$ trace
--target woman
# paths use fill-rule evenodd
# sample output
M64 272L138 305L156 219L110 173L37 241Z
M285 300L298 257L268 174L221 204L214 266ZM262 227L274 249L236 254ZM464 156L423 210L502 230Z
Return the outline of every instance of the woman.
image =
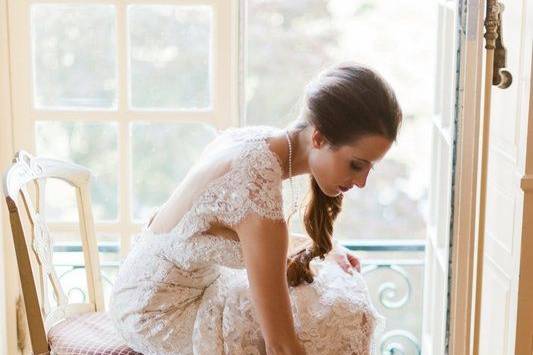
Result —
M361 277L358 259L333 240L333 223L341 209L343 193L355 186L363 188L372 165L384 156L396 138L402 115L393 90L377 72L353 62L344 62L325 70L306 87L305 102L295 123L284 130L266 126L252 126L223 131L203 152L201 158L148 223L120 268L111 296L110 315L118 331L130 347L145 354L369 354L375 329L383 320L371 304L366 285ZM282 180L301 174L310 175L310 196L304 213L304 222L308 235L304 240L289 235L282 205Z

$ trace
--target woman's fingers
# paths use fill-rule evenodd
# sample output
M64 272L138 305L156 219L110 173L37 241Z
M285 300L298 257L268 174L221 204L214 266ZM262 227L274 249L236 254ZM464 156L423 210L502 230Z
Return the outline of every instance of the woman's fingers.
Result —
M350 274L353 274L353 271L351 269L352 266L348 259L346 254L336 254L335 257L335 259L337 263L342 269L344 271Z
M347 257L351 265L356 268L359 273L361 269L360 260L355 256L353 254L347 253Z

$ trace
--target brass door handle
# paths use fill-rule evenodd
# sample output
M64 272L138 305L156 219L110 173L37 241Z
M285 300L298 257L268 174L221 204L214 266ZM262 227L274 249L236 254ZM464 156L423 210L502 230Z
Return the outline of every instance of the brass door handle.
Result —
M494 56L493 69L492 84L502 89L508 88L512 83L512 74L506 67L506 55L507 51L503 43L503 32L502 13L505 8L503 4L496 0L487 0L487 16L485 22L486 32L484 37L486 38L486 44L485 49L494 49Z
M498 22L496 42L496 46L494 56L494 67L492 83L500 88L504 89L509 87L512 82L512 75L509 70L505 68L506 66L506 55L507 51L503 44L502 31L503 22L502 21L502 13L505 8L503 3L497 2L499 8L498 15Z

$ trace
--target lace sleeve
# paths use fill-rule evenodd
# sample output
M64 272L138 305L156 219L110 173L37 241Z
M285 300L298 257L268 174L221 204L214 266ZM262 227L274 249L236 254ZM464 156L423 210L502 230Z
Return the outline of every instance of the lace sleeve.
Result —
M284 220L282 197L281 182L278 172L272 167L263 163L263 165L250 165L248 172L248 178L244 187L245 196L247 196L248 205L247 207L262 217L278 220Z
M277 159L269 149L265 142L251 142L244 147L237 158L233 160L229 171L208 188L208 192L202 196L198 205L194 207L195 213L202 214L210 218L215 218L220 222L229 226L236 226L251 212L265 218L276 220L285 220L283 208L282 191L282 174L281 167ZM205 220L204 227L208 226L210 222Z
M282 186L281 169L277 160L268 150L267 146L261 149L257 148L245 154L241 168L243 176L243 182L242 191L245 204L243 213L247 214L250 210L256 213L260 216L276 220L284 220L284 216L282 194Z

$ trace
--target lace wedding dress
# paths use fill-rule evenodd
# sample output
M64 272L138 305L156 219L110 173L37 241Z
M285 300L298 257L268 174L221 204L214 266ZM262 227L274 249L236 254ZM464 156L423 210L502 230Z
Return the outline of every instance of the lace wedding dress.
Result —
M150 230L147 223L121 265L113 288L108 312L119 334L131 348L144 354L182 354L215 355L266 354L265 346L249 293L249 286L239 241L207 233L212 223L234 226L250 212L272 219L284 219L282 199L282 170L279 158L268 146L267 138L279 132L276 128L265 126L252 126L222 131L204 153L207 157L222 153L234 157L194 194L191 190L199 176L206 176L200 169L182 184L193 184L186 188L190 202L178 223L167 233L156 234ZM313 283L289 288L292 311L296 331L308 354L362 355L373 353L376 332L384 326L384 319L372 305L365 282L359 273L348 274L332 259L332 253L348 251L335 241L334 250L323 260L316 258L310 263L316 274ZM292 245L304 242L293 238Z

